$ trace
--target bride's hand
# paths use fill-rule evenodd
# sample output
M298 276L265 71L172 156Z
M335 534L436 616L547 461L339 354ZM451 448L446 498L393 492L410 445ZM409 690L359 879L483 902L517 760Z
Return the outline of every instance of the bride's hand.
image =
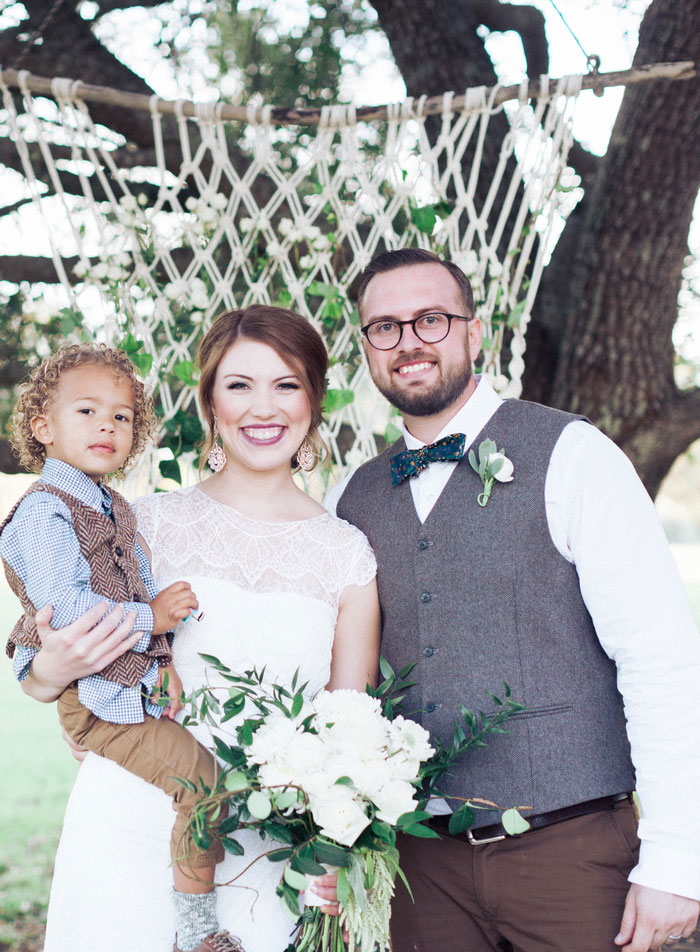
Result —
M63 739L69 747L71 755L80 763L84 760L88 753L88 749L78 746L67 733L65 730L62 730L62 735Z
M312 892L320 898L326 900L326 904L320 907L322 912L332 915L339 915L339 906L337 898L337 872L331 872L324 875L313 877Z

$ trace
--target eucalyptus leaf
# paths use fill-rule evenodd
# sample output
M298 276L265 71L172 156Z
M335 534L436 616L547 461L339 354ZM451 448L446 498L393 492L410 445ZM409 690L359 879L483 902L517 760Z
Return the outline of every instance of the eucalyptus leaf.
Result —
M501 817L501 821L504 828L508 834L514 836L525 832L530 829L530 823L520 814L516 808L511 808L504 811Z
M272 810L272 805L269 796L263 792L254 790L250 794L247 799L246 805L251 815L255 818L260 820L264 820L268 818Z

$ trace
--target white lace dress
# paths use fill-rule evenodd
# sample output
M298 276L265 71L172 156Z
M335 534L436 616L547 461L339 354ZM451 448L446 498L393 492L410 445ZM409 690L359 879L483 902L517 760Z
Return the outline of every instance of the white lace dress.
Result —
M198 652L215 655L234 670L266 666L270 680L290 681L297 667L311 697L327 683L339 600L345 586L368 584L376 572L374 557L362 532L327 513L304 521L271 524L248 518L194 488L146 497L136 504L139 527L152 552L154 577L159 588L183 578L191 583L205 614L201 622L191 619L178 626L174 647L174 661L186 692L206 684L208 671ZM174 815L167 795L105 759L90 753L83 763L69 801L56 862L49 909L45 952L171 952L174 935L169 838ZM241 937L247 952L284 952L293 928L275 893L280 867L262 858L233 885L217 890L220 926ZM217 869L217 881L231 880L265 848L255 832L239 834L246 851L243 857L229 856ZM207 743L207 729L198 728L200 739Z

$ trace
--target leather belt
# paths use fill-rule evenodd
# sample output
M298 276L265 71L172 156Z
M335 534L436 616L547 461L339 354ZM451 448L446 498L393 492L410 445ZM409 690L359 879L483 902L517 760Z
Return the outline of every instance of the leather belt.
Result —
M526 818L530 824L530 830L516 836L525 835L529 832L567 820L601 811L614 809L618 803L631 798L631 793L620 793L583 802ZM483 845L503 840L510 836L505 831L502 824L498 823L467 830L464 834L471 845ZM449 817L440 816L431 821L431 825L437 827L446 833L449 821Z

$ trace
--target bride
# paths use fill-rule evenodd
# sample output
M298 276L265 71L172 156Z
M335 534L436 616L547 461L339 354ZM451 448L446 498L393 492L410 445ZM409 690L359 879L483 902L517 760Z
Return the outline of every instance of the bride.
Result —
M363 689L377 675L379 623L374 556L362 532L331 515L298 488L291 475L294 464L309 469L320 456L319 426L328 358L321 338L304 319L292 312L265 305L222 313L201 343L199 399L211 431L204 451L216 473L191 488L142 498L134 506L158 587L183 578L193 586L203 615L178 625L172 657L186 694L214 679L199 653L214 655L232 669L266 668L266 681L289 682L297 669L310 697L323 687ZM168 795L92 752L84 759L68 805L57 857L49 908L45 952L171 952L174 933L168 847L172 815ZM243 857L229 855L217 869L217 882L235 881L216 890L219 926L239 937L245 952L284 952L294 928L275 893L280 867L263 859L250 863L269 848L252 830L236 834L246 851ZM47 644L36 657L25 690L47 700L47 684L58 694L87 657L66 637L61 661ZM202 743L210 740L204 727L194 727ZM90 639L84 627L77 641Z

